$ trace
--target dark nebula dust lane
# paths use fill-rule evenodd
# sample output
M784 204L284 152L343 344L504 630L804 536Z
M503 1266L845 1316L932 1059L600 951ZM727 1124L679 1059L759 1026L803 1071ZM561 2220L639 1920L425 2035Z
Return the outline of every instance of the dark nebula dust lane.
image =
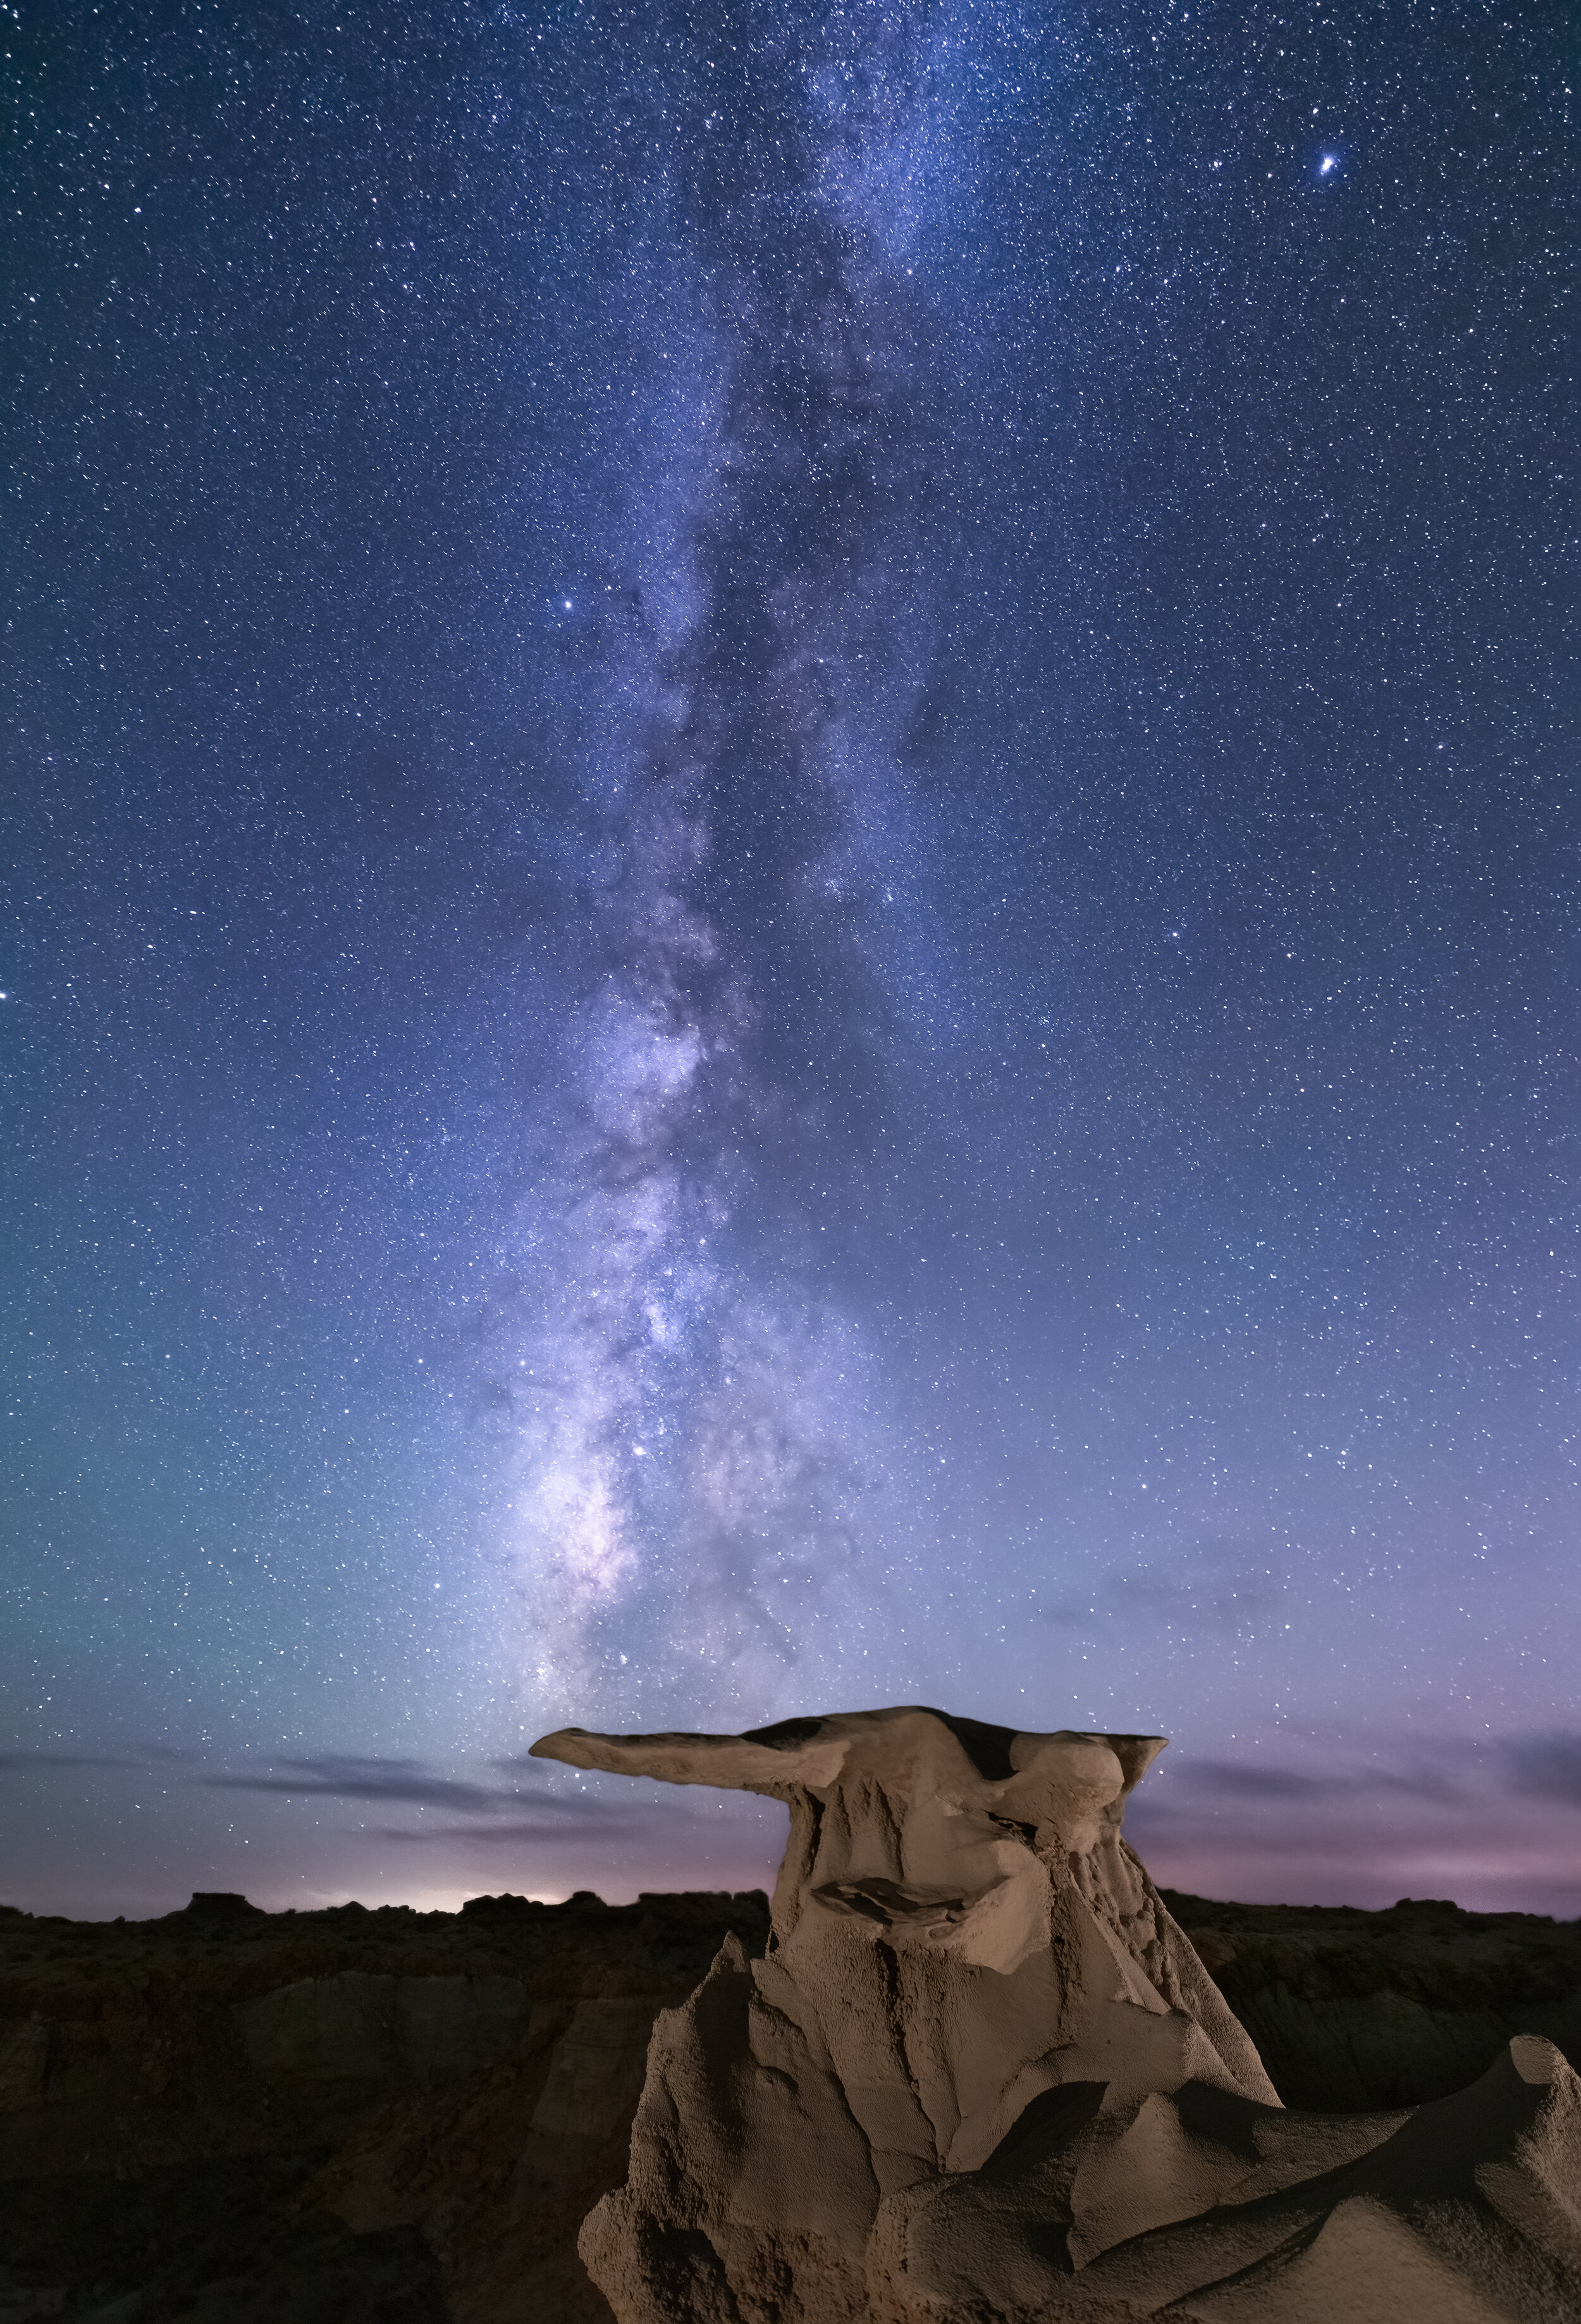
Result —
M841 1288L832 1260L858 1254L915 1158L918 1055L925 1038L910 986L929 940L924 816L904 760L951 567L949 447L939 401L955 383L935 357L915 260L952 160L946 125L962 60L938 28L878 20L827 32L762 19L740 52L698 26L671 95L697 142L642 182L630 253L639 441L600 563L607 574L588 613L587 660L590 966L564 1031L564 1069L538 1131L550 1165L528 1194L511 1242L514 1371L502 1375L522 1438L515 1517L540 1681L564 1701L758 1703L835 1674L853 1647L899 1628L896 1453L869 1310Z
M706 1805L620 1801L521 1758L545 1727L723 1726L884 1701L1176 1737L1139 1815L1150 1862L1184 1887L1386 1903L1402 1890L1576 1910L1576 924L1572 41L1564 13L1398 4L1294 22L1267 9L947 5L203 10L23 12L8 40L6 822L0 1101L16 1233L5 1243L4 1766L34 1900L119 1910L126 1885L398 1895L754 1878L763 1831Z

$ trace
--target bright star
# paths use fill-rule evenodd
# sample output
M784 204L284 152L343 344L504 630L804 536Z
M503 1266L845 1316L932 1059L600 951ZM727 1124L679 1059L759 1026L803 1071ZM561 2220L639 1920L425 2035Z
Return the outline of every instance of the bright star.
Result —
M1322 157L1319 167L1319 174L1325 176L1332 172L1337 166L1338 157L1329 152Z

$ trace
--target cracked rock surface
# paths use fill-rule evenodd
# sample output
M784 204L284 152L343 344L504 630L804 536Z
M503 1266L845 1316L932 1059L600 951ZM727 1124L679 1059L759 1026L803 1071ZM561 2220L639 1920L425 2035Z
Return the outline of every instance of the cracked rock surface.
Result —
M601 1736L565 1729L533 1748L576 1766L758 1792L786 1802L792 1823L763 1960L728 1937L697 1992L656 2022L624 2185L602 2198L581 2231L582 2256L622 2324L1007 2324L1170 2316L1293 2324L1581 2320L1581 2086L1561 2053L1538 2034L1509 2040L1471 2089L1402 2112L1321 2115L1285 2111L1253 2043L1120 1832L1125 1803L1163 1738L1013 1730L905 1707L792 1721L739 1736Z
M632 2127L655 2017L686 2006L732 1933L747 1963L762 1960L770 1932L767 1897L666 1895L612 1907L586 1894L561 1904L481 1896L457 1914L354 1907L274 1914L219 1896L144 1923L85 1923L0 1909L0 2324L58 2316L69 2324L245 2324L250 2318L345 2324L610 2324L611 2310L576 2255L577 2229L602 2196L630 2182ZM1512 2035L1545 2035L1581 2058L1581 1924L1409 1900L1385 1912L1225 1904L1164 1892L1163 1898L1259 2048L1287 2111L1227 2094L1163 2093L1130 2122L1078 2080L1050 2087L977 2172L930 2173L887 2200L869 2237L912 2298L929 2269L939 2315L959 2307L961 2255L988 2249L1012 2315L1139 2313L1108 2255L1083 2261L1129 2172L1188 2200L1206 2155L1209 2189L1277 2271L1281 2243L1313 2241L1321 2267L1360 2229L1404 2218L1410 2236L1375 2273L1385 2286L1411 2264L1424 2218L1437 2254L1465 2252L1466 2214L1491 2234L1479 2170L1506 2201L1526 2179L1463 2146L1459 2192L1397 2198L1364 2177L1412 2154L1379 2138L1379 2108L1403 2132L1411 2109L1460 2094L1507 2057ZM1353 2172L1335 2214L1280 2212L1290 2189L1272 2175L1293 2132L1298 2153ZM899 1876L848 1877L834 1875L852 1923L906 1923ZM1531 2107L1522 2155L1541 2146L1549 2099L1520 2073L1487 2122ZM948 1879L921 1903L921 1926L961 1929L966 1898ZM1439 2287L1395 2314L1454 2315ZM1191 2253L1199 2230L1187 2224L1143 2230ZM1554 2277L1545 2313L1564 2317L1564 2278ZM1446 2152L1450 2117L1424 2116Z

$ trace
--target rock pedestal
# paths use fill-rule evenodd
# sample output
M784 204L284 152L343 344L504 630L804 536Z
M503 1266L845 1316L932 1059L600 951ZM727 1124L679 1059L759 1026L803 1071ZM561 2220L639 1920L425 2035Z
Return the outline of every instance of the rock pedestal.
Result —
M751 1961L732 1936L688 2003L657 2021L631 2144L630 2179L587 2218L579 2249L621 2324L1014 2324L1078 2316L1116 2324L1160 2312L1214 2319L1406 2319L1581 2318L1581 2225L1565 2185L1581 2185L1581 2085L1550 2044L1523 2039L1466 2098L1396 2116L1306 2117L1285 2115L1253 2048L1120 1833L1125 1800L1163 1746L1162 1738L1027 1732L905 1708L789 1721L740 1736L554 1734L534 1752L584 1767L751 1791L786 1801L792 1820L766 1958ZM1433 2306L1366 2306L1380 2282ZM1448 2258L1434 2244L1434 2203L1457 2223Z

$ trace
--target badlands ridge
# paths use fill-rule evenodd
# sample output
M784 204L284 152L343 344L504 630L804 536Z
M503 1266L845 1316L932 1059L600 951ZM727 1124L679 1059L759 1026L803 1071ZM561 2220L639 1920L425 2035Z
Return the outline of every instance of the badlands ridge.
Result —
M789 1857L774 1914L762 1895L648 1895L630 1905L480 1895L455 1914L353 1904L278 1914L217 1895L148 1923L79 1923L0 1908L0 2319L6 2324L610 2324L611 2308L576 2255L578 2229L596 2211L594 2266L625 2269L633 2228L641 2297L643 2218L704 2280L716 2265L742 2324L797 2314L800 2250L760 2295L709 2236L711 2184L764 2185L746 2133L764 2106L851 2107L877 2133L853 2201L815 2253L824 2274L974 2319L1148 2315L1173 2282L1176 2313L1323 2319L1576 2316L1567 2220L1577 2184L1557 2047L1581 2061L1581 1923L1406 1900L1388 1911L1225 1904L1151 1889L1115 1832L1120 1799L1103 1804L1085 1871L1039 1803L1016 1737L940 1720L941 1738L905 1748L919 1775L959 1781L973 1849L1007 1845L1010 1888L969 1932L978 1879L926 1875L905 1853L928 1838L902 1783L866 1772L887 1872L853 1852L848 1776L796 1753L818 1721L730 1774L801 1784L828 1853ZM877 2089L839 2024L827 2073L809 2041L841 1998L822 1989L821 1917L868 1948L853 1967L892 2027L924 1991L942 1996L947 2017L915 2060L916 2113L881 2044ZM1196 2029L1147 2025L1150 2053L1197 2058L1196 2080L1143 2092L1133 2055L1105 2077L1107 2030L1173 2015L1166 1969ZM762 2021L783 2044L808 2043L804 2096L759 2078L751 2046L760 1970L803 2017ZM1031 1953L1007 1973L970 1956L1010 1960L1046 1909L1051 1929L1082 1932L1071 1997L1052 1997ZM1037 2027L980 2014L1000 1977L1086 2044L1081 2075L1061 2050L1033 2055ZM970 2150L1008 2056L1035 2091L995 2153ZM1108 1928L1096 1878L1107 1864L1144 1909L1130 1935ZM992 2038L983 2073L961 2079L957 1999ZM780 2212L815 2200L819 2149L795 2150ZM711 1782L752 1738L685 1738ZM1245 2037L1285 2103L1244 2095ZM1242 2033L1202 2002L1182 1932ZM1347 2238L1363 2255L1343 2295L1326 2291ZM1135 1950L1147 1926L1163 1934L1159 1974ZM553 1755L593 1760L594 1738L564 1738ZM681 2145L659 2118L675 2089ZM690 2126L714 2163L693 2170ZM847 1891L798 1908L801 1888Z

